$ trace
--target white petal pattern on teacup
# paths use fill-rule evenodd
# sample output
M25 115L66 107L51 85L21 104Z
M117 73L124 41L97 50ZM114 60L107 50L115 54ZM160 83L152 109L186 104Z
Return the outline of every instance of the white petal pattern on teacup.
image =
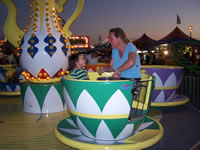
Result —
M3 77L2 73L0 73L0 80L5 80L4 75Z
M77 121L78 127L82 133L88 137L93 138L94 138L92 135L82 123L78 117L77 116Z
M155 71L153 74L154 77L155 75L156 79L155 86L158 87L162 87L163 85L162 81L159 76Z
M24 96L24 110L25 112L34 113L41 113L40 107L38 103L38 101L36 97L32 91L32 90L28 85L26 92Z
M59 128L60 130L73 135L82 135L80 131L81 130L75 129L71 129L63 128Z
M165 83L164 86L165 87L173 87L177 86L177 82L176 77L174 73L172 73L168 78Z
M20 91L20 86L18 84L15 89L16 92Z
M154 121L152 121L150 122L142 123L141 125L137 130L139 131L144 129L148 127L154 123Z
M165 100L165 98L164 91L161 91L154 101L155 102L164 102Z
M153 124L153 120L152 122L143 123L135 132L134 134L136 135L137 134L142 130Z
M114 140L114 138L111 132L107 126L104 121L101 121L101 122L98 128L96 133L96 137L97 139L106 140Z
M109 140L108 141L104 140L103 140L96 140L96 143L100 145L111 145L115 143L114 139L113 141Z
M54 86L51 86L45 98L42 109L42 113L50 113L62 111L64 110L62 101L60 96Z
M180 85L184 77L184 75L181 75L181 76L177 84L177 86L181 86Z
M76 137L71 139L78 141L89 142L92 142L96 140L94 139L88 138L82 135L83 136Z
M77 102L76 109L77 112L89 114L101 114L100 108L99 107L96 103L92 96L87 92L88 91L84 89L80 95Z
M67 106L66 101L65 101L63 109L66 110L67 110Z
M124 140L119 140L116 142L124 144L125 143Z
M71 110L75 111L75 109L74 104L73 104L71 99L68 93L65 88L63 88L63 92L65 99L66 104L67 102L67 107Z
M93 69L90 68L88 71L89 72L94 72Z
M20 73L19 80L25 80L24 76L21 74Z
M120 90L118 89L110 98L106 104L102 112L102 114L107 115L123 114L129 114L130 110L130 106L126 98Z
M167 99L166 102L168 102L173 99L174 99L175 93L176 95L176 91L175 89Z
M13 90L7 85L6 86L6 90L10 92Z
M67 122L74 127L77 128L77 127L74 122L73 120L67 119L66 120Z
M115 140L118 140L123 139L131 135L134 128L134 124L127 124L126 126L121 132Z

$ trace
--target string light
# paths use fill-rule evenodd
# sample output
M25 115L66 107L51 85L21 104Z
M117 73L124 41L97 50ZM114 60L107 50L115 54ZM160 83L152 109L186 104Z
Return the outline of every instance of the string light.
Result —
M70 37L69 38L69 39L74 40L82 39L86 42L85 43L84 45L74 45L70 47L73 48L88 48L89 46L89 40L88 36L72 36Z

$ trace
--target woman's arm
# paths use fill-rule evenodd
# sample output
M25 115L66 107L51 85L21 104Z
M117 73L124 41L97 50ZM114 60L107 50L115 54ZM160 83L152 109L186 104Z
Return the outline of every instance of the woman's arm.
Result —
M104 72L112 72L113 70L112 65L113 67L113 57L110 62L110 65L106 67L101 67L98 71L98 72L100 75Z
M112 57L109 65L109 66L103 68L105 68L105 72L112 72L113 70L112 65L113 67L113 61L114 61Z
M120 72L126 70L130 68L135 64L136 60L136 56L135 52L129 52L128 56L128 60L121 66L118 68L117 68L115 72Z

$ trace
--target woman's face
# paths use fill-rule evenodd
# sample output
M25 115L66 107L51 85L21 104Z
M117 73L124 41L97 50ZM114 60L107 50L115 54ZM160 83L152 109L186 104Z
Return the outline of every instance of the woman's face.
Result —
M116 38L114 34L114 32L110 32L112 33L109 33L109 38L108 36L109 40L110 44L111 43L112 48L117 48L118 47L120 38Z

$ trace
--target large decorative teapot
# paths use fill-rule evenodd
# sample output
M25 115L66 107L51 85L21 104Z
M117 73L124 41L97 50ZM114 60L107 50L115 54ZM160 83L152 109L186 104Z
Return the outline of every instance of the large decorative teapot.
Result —
M31 14L29 17L28 24L24 30L21 30L18 26L16 22L16 17L17 11L15 5L12 0L0 0L7 6L8 10L8 15L4 27L4 33L7 39L17 48L20 61L21 65L24 70L23 74L27 80L37 83L45 83L59 81L61 76L63 75L68 66L68 57L70 54L70 46L68 38L73 34L69 30L70 27L80 14L82 10L84 4L84 0L78 0L77 6L72 16L71 16L63 27L61 27L61 23L58 16L57 17L57 12L62 12L67 0L58 0L60 1L52 0L30 0L30 10Z

